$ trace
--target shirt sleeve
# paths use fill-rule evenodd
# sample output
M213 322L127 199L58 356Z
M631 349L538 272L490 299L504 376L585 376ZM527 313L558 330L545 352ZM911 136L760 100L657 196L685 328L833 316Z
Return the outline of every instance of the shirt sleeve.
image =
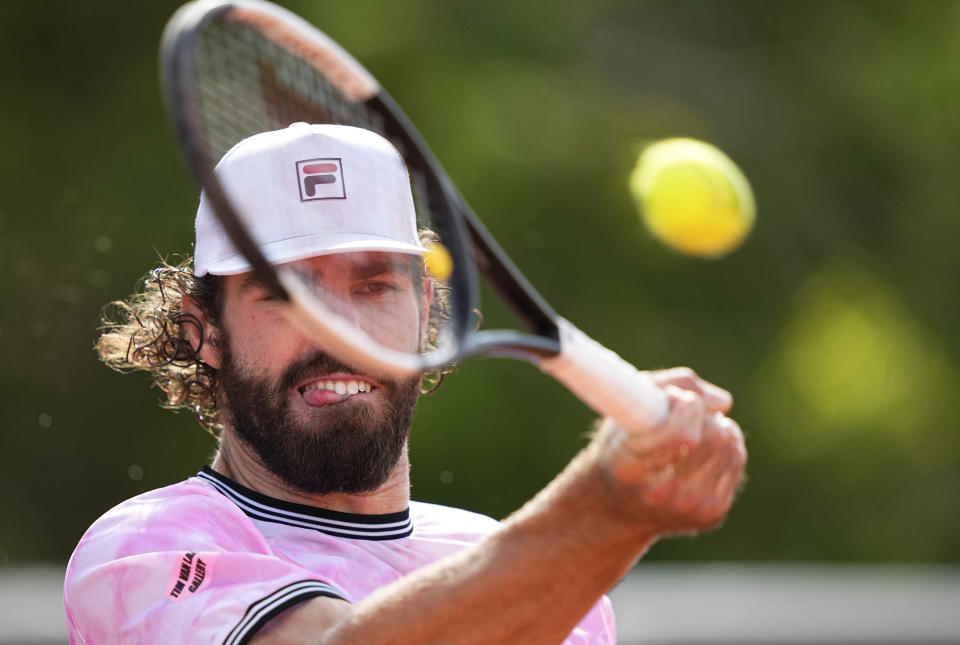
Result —
M615 645L617 641L615 620L611 602L606 594L600 599L565 640L563 645Z
M70 560L64 587L64 600L71 643L221 643L233 645L248 642L265 623L284 610L313 597L324 596L350 601L344 592L320 576L274 553L253 525L230 504L202 494L193 498L135 498L108 512L87 531Z

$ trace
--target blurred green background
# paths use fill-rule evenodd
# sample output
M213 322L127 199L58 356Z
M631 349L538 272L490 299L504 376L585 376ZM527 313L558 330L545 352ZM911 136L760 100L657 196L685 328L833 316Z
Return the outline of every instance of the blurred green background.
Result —
M959 218L960 196L960 3L939 1L535 1L397 0L338 2L282 2L327 31L378 77L416 123L469 201L522 269L559 312L642 368L685 364L732 390L751 453L748 484L723 530L700 538L659 542L648 558L676 560L960 562L960 447L955 406L960 364ZM185 478L207 460L214 446L190 416L161 410L145 376L115 374L99 364L92 350L101 304L128 294L159 257L190 251L196 195L172 141L158 89L157 52L160 30L179 2L21 2L0 6L2 187L0 194L0 564L65 560L84 530L103 510L133 494ZM542 487L582 445L593 415L574 398L530 365L473 359L420 406L412 439L414 496L505 517ZM679 135L711 140L738 162L753 183L759 207L758 226L741 250L720 261L690 260L662 248L642 229L626 189L627 175L643 141ZM511 322L489 298L483 307L492 326Z

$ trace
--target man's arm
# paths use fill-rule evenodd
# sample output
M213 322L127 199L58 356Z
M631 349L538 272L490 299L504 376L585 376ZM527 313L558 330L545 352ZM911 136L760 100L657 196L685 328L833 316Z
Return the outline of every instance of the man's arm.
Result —
M726 516L747 460L742 434L737 424L723 415L730 409L730 396L685 370L671 370L654 376L669 395L671 416L654 434L633 435L606 420L591 441L553 482L504 522L503 528L474 546L421 569L354 605L328 598L316 598L282 614L261 631L254 643L384 643L561 643L602 594L608 591L660 535L696 532L714 527Z

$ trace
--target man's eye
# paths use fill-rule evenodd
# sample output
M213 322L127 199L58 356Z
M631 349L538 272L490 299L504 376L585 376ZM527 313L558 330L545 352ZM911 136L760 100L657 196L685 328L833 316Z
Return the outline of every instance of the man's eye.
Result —
M397 290L396 286L388 282L376 281L378 282L370 282L363 285L357 289L357 293L367 295L385 294Z

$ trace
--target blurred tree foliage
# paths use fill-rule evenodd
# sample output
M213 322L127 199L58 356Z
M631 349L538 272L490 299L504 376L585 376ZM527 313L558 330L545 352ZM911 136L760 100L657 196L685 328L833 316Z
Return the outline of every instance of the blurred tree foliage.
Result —
M545 1L390 0L343 2L284 2L333 36L379 77L420 128L474 207L515 260L560 312L641 367L687 364L733 391L751 452L748 483L725 528L706 537L661 542L648 557L674 559L960 561L960 443L954 406L960 356L958 271L960 134L960 2L607 0ZM0 86L3 191L0 195L0 428L0 564L66 558L90 521L123 498L189 476L214 449L190 416L162 411L144 377L117 375L99 365L91 349L102 303L127 295L158 258L190 251L196 194L177 156L159 96L156 55L160 31L178 3L18 1L0 6L4 82ZM413 436L414 497L505 516L545 484L583 444L592 414L560 387L522 363L470 360L419 408ZM642 142L676 134L711 140L735 158L753 182L759 205L759 225L742 249L720 262L693 261L660 248L642 231L626 191L626 177ZM484 307L489 326L510 324L510 317L489 297Z

